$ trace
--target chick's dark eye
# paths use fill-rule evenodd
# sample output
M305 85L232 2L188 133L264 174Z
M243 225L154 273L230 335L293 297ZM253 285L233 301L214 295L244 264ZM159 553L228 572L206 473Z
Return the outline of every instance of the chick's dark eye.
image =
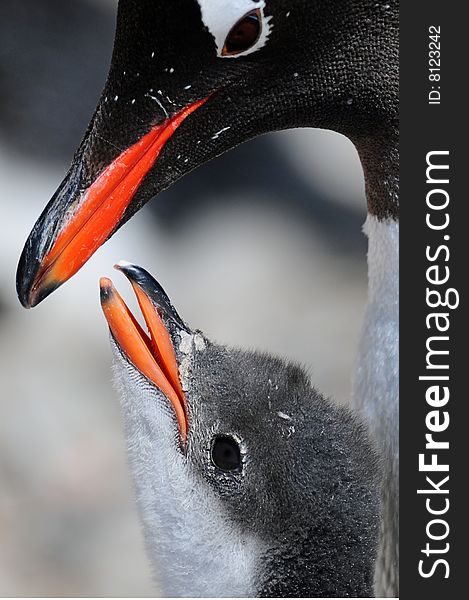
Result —
M229 33L225 41L224 47L222 52L223 56L235 55L245 51L252 47L259 39L261 32L261 15L259 10L254 10L247 14L235 24Z
M241 465L241 457L239 445L234 439L228 436L216 436L213 441L211 454L212 460L215 466L224 471L231 471L240 469Z

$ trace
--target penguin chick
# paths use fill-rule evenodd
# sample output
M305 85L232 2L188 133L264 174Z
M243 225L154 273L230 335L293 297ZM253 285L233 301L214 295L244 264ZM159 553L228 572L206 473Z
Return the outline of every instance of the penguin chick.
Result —
M334 405L312 387L303 369L266 354L232 349L211 342L199 331L193 331L182 321L160 285L143 268L123 262L115 266L127 276L135 292L149 333L144 332L108 278L101 280L101 303L110 328L115 360L115 380L120 393L130 464L149 557L164 596L277 597L372 597L379 521L379 471L375 453L363 427L347 409Z

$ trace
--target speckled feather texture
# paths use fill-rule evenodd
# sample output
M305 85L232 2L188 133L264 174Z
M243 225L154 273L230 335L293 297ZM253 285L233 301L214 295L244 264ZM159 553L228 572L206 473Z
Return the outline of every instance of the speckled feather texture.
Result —
M57 232L65 215L75 212L78 198L122 151L134 144L155 125L161 123L196 101L209 97L208 101L185 121L168 141L117 225L115 231L148 201L191 170L243 142L266 132L297 127L317 127L334 130L349 137L357 147L365 170L369 211L380 219L398 218L398 197L390 187L396 184L398 173L397 159L399 78L398 69L398 0L262 0L251 5L262 7L264 32L269 34L253 52L228 60L219 56L220 23L207 8L211 0L120 0L114 50L109 74L100 100L68 174L36 225L25 247L20 268L21 280L31 279L50 243L50 235ZM231 5L233 0L220 0L219 4Z
M189 409L189 431L186 455L179 448L176 420L165 397L142 377L122 356L114 343L116 382L122 398L123 414L130 460L149 555L165 596L240 596L367 597L373 595L373 581L379 526L379 472L376 454L363 426L345 408L335 406L313 389L301 368L264 354L229 349L211 343L200 334L189 334L171 330L179 365L184 364L182 378ZM239 442L243 465L241 471L224 472L215 467L209 453L216 434L230 435Z

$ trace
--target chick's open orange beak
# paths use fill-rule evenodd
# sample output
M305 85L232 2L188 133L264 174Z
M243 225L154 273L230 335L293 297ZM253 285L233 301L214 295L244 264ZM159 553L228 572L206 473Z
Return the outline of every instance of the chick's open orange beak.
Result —
M115 342L126 357L148 380L164 393L174 409L180 434L181 441L184 445L187 438L188 424L187 405L180 381L176 356L171 337L157 308L150 298L147 292L129 274L125 269L115 266L129 278L136 296L149 333L145 332L113 285L111 279L105 278L100 279L101 301L102 308Z

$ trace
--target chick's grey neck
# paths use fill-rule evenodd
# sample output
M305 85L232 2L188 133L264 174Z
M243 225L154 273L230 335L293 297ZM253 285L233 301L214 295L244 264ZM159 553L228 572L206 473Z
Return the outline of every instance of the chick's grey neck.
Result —
M366 553L360 552L359 535L355 535L351 528L340 534L331 523L318 527L311 527L304 523L280 537L278 545L274 551L265 558L265 572L261 587L258 591L258 597L374 597L373 589L375 548L371 543ZM331 531L335 531L338 537L331 536ZM356 537L356 544L350 543Z

